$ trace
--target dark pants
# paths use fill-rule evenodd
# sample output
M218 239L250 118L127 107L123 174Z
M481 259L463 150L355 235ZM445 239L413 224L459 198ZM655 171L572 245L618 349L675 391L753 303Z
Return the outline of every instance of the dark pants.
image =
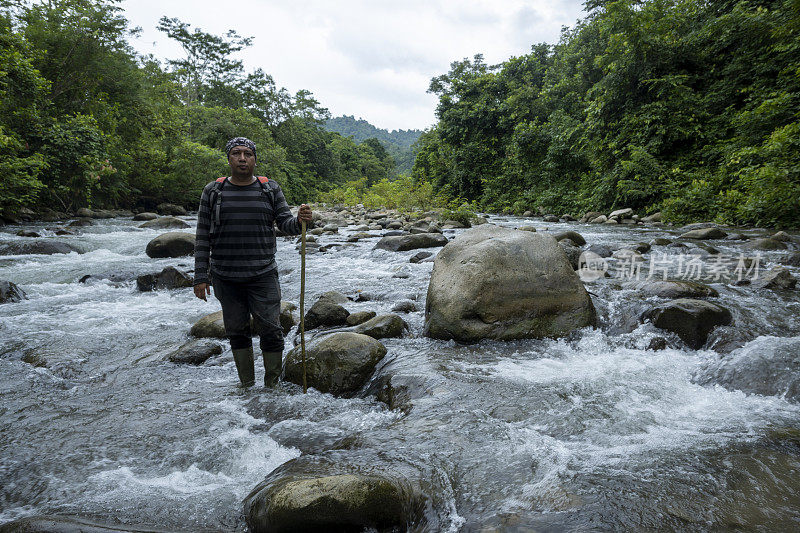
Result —
M281 296L277 268L257 277L240 280L223 279L212 273L212 284L215 296L221 303L226 333L234 350L252 347L252 337L254 333L260 335L260 347L263 352L282 352L284 347L283 332L280 323L280 304ZM250 318L252 314L255 332L250 331Z

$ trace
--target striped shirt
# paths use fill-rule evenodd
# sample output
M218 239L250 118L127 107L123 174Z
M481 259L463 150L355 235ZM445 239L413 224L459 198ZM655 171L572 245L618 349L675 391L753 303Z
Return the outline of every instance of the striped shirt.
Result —
M209 269L221 278L238 279L254 277L275 269L276 238L273 226L275 222L284 234L300 234L300 224L292 214L279 185L273 179L266 182L273 194L274 204L257 180L247 186L236 186L227 179L219 191L220 221L212 238L210 234L212 211L210 200L216 182L209 183L203 190L198 213L195 250L195 283L209 283Z

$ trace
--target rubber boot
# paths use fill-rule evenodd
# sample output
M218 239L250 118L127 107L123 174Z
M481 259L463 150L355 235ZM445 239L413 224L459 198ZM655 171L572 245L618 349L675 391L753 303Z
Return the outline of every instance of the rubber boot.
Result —
M244 348L232 350L233 356L237 369L238 374L242 387L249 387L255 384L254 359L252 346L248 348Z
M265 371L264 382L265 387L274 387L277 383L281 373L282 367L282 352L262 352Z

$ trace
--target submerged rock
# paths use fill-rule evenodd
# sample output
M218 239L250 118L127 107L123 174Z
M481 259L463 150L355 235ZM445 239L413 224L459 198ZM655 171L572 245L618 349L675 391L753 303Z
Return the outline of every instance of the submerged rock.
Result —
M77 518L58 516L41 515L23 518L3 524L0 528L0 533L166 533L166 530L141 526L115 524L95 522Z
M193 287L193 278L184 272L174 267L170 266L165 268L159 273L144 274L137 277L137 287L139 291L146 292L156 290L167 290L179 288Z
M152 258L158 258L179 257L193 254L195 245L195 235L189 233L179 232L168 232L157 237L150 241L146 248L146 254Z
M168 361L179 364L191 364L198 365L203 363L213 356L221 354L223 350L223 346L218 342L207 339L195 339L186 343L165 357Z
M11 303L18 302L24 299L27 299L25 292L12 282L5 280L0 280L0 304L5 303Z
M375 245L375 249L382 249L390 251L404 251L421 248L426 248L443 246L448 243L448 239L440 233L422 233L415 234L392 236L385 236Z
M781 266L776 266L771 269L757 278L752 282L754 287L764 289L771 289L786 290L793 289L797 283L797 279L785 268Z
M718 296L718 292L713 288L702 283L690 281L662 280L647 281L633 282L626 285L627 287L638 291L649 296L655 296L672 299L681 298L693 298L714 297Z
M549 235L517 231L496 226L481 226L465 232L450 243L437 255L428 288L425 323L425 335L435 338L473 342L486 338L504 340L563 336L574 330L595 323L595 312L589 295L555 239Z
M369 336L350 332L341 332L328 335L315 339L306 346L307 385L323 392L338 395L348 395L361 388L373 372L376 364L386 355L387 351L383 344ZM303 376L301 347L297 346L287 354L284 368L285 380L302 385Z
M80 249L68 243L54 240L38 240L36 241L13 241L0 246L0 255L42 255L67 254L72 252L83 253Z
M682 298L658 306L642 314L642 320L650 320L658 328L674 332L690 347L696 349L701 348L706 342L708 335L715 326L732 324L732 316L729 310L717 304L702 300Z
M376 316L356 326L352 331L356 333L364 334L376 339L397 337L401 337L403 333L408 327L405 321L397 314L390 313L384 315Z

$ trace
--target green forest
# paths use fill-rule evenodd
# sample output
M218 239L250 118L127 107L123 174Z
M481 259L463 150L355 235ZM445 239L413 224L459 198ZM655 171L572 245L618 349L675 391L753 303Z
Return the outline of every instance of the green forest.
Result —
M521 213L528 210L557 214L630 207L642 214L661 210L665 220L675 222L713 220L726 223L783 227L800 227L800 0L656 0L586 1L587 17L564 31L558 44L533 44L529 54L489 66L480 55L452 63L449 72L433 77L428 91L438 96L437 124L425 132L401 131L390 144L379 129L350 117L334 118L309 90L291 94L262 69L248 72L234 56L257 39L231 31L224 35L211 35L176 18L162 17L158 29L182 46L185 55L163 62L136 54L129 41L136 36L117 0L54 0L34 3L17 0L0 0L0 216L10 217L24 209L71 212L79 208L147 208L164 201L194 208L203 185L228 171L222 149L228 137L247 135L259 145L258 173L278 179L291 203L323 199L357 202L368 195L374 205L383 196L415 189L441 203L497 212Z
M800 0L675 0L621 1L587 0L588 17L564 32L556 45L535 44L529 54L487 66L480 55L452 63L450 71L433 79L428 90L438 96L437 125L422 136L413 172L416 180L430 180L436 190L445 189L488 210L520 212L530 209L557 214L630 207L641 213L662 211L665 220L679 222L710 220L736 224L800 227Z
M398 174L410 175L416 156L416 143L422 133L422 130L394 130L390 131L376 127L363 119L345 115L345 116L330 118L324 122L324 128L329 131L333 131L347 137L352 137L358 144L374 138L384 147L395 163L395 169Z
M204 184L229 172L222 149L229 138L244 134L259 146L257 172L278 180L290 202L302 202L346 181L359 180L367 185L395 176L394 163L380 144L359 143L320 127L331 115L306 89L291 94L261 69L248 73L234 56L254 40L231 31L224 35L212 35L175 18L162 17L158 29L181 45L186 54L162 64L154 58L137 55L129 43L138 30L131 28L116 0L53 0L39 3L0 0L0 216L11 217L25 209L70 213L79 208L148 208L165 201L195 209Z

